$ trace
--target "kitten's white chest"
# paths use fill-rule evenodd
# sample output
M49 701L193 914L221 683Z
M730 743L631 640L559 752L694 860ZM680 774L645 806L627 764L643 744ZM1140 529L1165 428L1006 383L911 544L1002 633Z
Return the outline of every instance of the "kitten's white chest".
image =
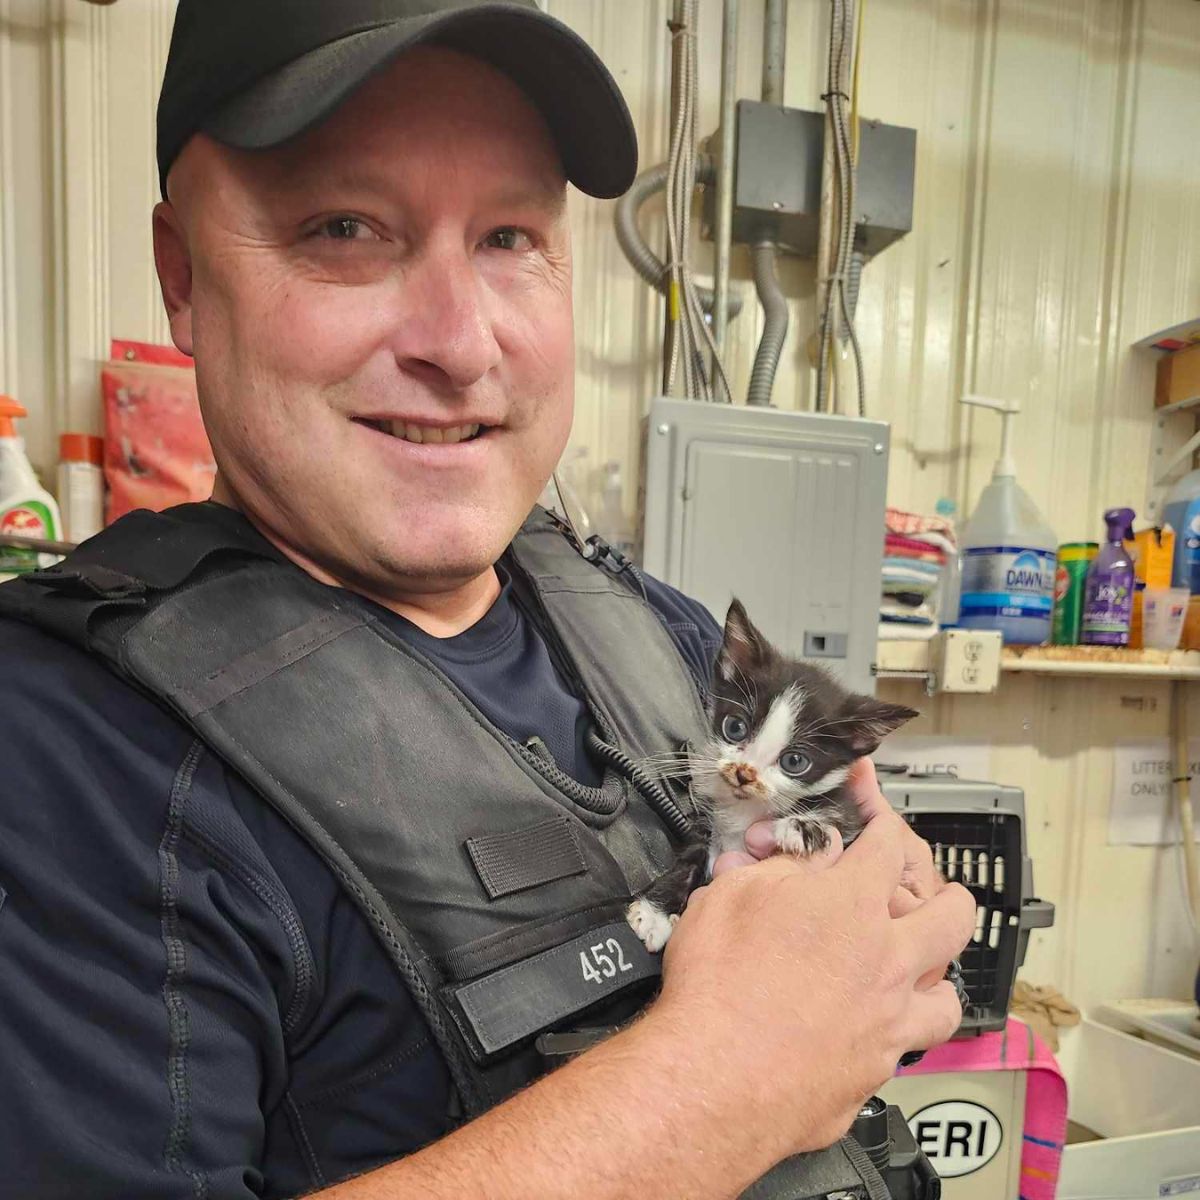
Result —
M710 839L707 863L707 874L710 879L713 865L720 854L731 851L745 852L745 831L755 822L766 818L771 815L762 803L743 800L724 803L713 811L713 833Z

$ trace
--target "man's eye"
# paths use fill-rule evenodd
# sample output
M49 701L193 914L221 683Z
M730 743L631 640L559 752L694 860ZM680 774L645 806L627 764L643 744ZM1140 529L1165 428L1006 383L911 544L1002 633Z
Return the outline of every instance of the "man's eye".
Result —
M342 215L325 220L315 229L315 234L334 240L348 241L353 240L366 240L376 236L365 222L355 217Z
M785 775L792 777L798 777L806 773L812 764L811 759L801 753L794 751L786 751L779 757L779 766Z
M502 227L491 232L484 238L484 244L490 247L507 251L528 249L532 244L530 236L521 230L510 227Z
M722 722L722 734L729 743L741 743L746 739L748 732L747 722L743 718L733 715L727 715Z

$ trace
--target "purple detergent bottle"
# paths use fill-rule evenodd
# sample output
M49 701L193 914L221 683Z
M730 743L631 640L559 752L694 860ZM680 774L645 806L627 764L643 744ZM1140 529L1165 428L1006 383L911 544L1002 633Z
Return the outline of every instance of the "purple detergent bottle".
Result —
M1082 644L1117 646L1127 646L1129 639L1135 581L1135 571L1132 559L1123 542L1130 533L1135 511L1127 507L1105 511L1104 517L1107 527L1107 538L1089 568L1086 580L1085 599L1082 622Z

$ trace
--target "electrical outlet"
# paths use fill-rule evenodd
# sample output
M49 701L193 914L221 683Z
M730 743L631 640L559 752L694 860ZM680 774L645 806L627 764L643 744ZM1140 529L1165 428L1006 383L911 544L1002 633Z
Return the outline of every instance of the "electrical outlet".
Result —
M999 631L953 629L943 631L934 637L931 649L930 667L936 681L936 689L947 692L984 693L995 690L999 683L1002 636Z

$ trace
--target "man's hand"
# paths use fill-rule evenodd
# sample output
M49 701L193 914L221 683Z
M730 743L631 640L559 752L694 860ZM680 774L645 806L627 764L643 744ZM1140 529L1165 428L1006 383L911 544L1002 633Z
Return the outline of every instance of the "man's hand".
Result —
M453 1199L468 1194L527 1200L572 1195L621 1200L651 1195L668 1200L728 1200L786 1156L830 1145L849 1128L863 1101L891 1076L902 1053L945 1041L957 1027L962 1013L952 985L940 976L974 931L974 903L965 889L938 881L927 849L882 800L868 767L858 768L853 783L869 822L854 843L844 851L838 838L826 853L797 861L755 840L750 869L726 871L694 894L666 949L662 994L641 1020L451 1135L395 1164L340 1185L328 1194L331 1200L385 1200L401 1194Z
M973 932L976 906L966 889L945 883L934 869L930 849L889 806L879 789L871 763L863 761L855 766L850 785L868 823L853 845L845 850L837 836L827 852L801 859L775 854L770 822L761 822L747 834L747 855L722 855L712 884L695 892L666 950L662 1010L682 1013L698 1043L723 1047L713 1066L714 1088L749 1088L746 1103L789 1124L799 1139L785 1149L786 1154L827 1145L848 1129L862 1101L892 1075L901 1054L947 1041L961 1022L961 1007L952 985L943 979L948 962L959 954ZM757 1064L747 1078L745 1062Z
M891 809L879 786L873 762L861 758L851 769L847 785L866 822L882 818L904 827L896 831L903 844L904 866L899 886L891 901L892 916L900 916L912 910L918 902L936 895L947 885L934 866L930 847ZM763 820L751 826L745 835L746 853L732 852L721 855L714 865L714 877L730 869L752 864L775 854L778 849L773 836L773 820ZM834 857L840 852L840 842Z

